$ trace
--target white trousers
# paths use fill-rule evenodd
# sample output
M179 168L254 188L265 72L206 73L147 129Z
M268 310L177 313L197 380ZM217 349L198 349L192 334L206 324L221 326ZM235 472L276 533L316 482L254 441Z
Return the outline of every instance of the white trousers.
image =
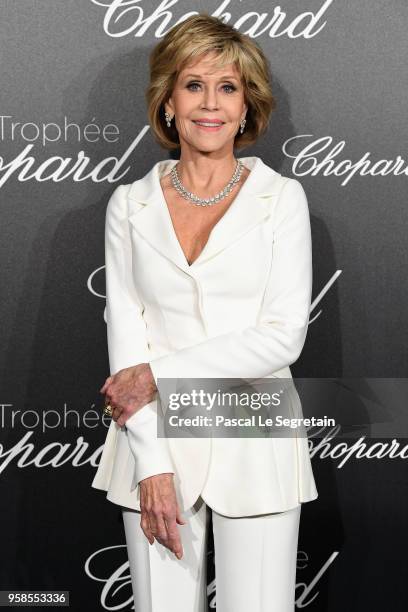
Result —
M208 524L212 512L216 585L216 612L294 612L297 548L301 505L283 512L236 518L226 517L210 509L200 497L192 509L182 515L187 523L178 527L183 547L183 556L180 561L167 549L156 541L150 545L140 526L140 513L122 506L122 511L134 600L135 612L207 612L207 577L206 573ZM211 596L211 608L215 604Z

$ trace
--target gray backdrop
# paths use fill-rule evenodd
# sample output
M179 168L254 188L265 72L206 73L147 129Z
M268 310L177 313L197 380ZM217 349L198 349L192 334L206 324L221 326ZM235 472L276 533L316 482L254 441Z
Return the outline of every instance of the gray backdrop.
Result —
M408 5L405 0L384 3L379 0L285 0L280 3L236 0L222 2L144 1L125 2L104 0L0 1L1 103L0 197L1 201L1 418L0 475L2 539L1 589L69 589L72 610L131 609L131 591L120 510L90 486L108 426L100 418L101 398L98 391L108 373L104 312L104 218L107 201L115 186L141 178L155 162L169 155L154 142L147 123L144 90L148 81L148 54L162 35L188 13L203 10L222 16L256 39L270 59L278 107L267 134L253 147L238 152L238 156L257 155L282 174L300 179L308 197L312 223L315 302L305 349L291 372L296 376L402 378L407 374L406 278L407 186L406 152L407 46ZM402 579L407 570L405 522L408 498L405 453L383 458L352 455L342 464L336 456L334 439L326 444L327 456L313 443L313 464L320 498L303 506L299 546L296 605L314 610L407 610L408 598ZM209 554L210 607L215 606L212 558ZM68 408L74 411L65 425L57 421ZM123 158L115 173L112 158ZM37 419L48 418L46 432ZM401 450L408 443L402 438L396 440ZM65 122L73 125L63 135ZM120 567L120 578L111 578ZM378 441L366 440L367 448Z

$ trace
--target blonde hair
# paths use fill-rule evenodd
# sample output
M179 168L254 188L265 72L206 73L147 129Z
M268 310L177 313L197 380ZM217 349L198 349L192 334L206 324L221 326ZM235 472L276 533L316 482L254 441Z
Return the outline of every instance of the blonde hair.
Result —
M217 58L216 67L231 63L236 66L243 84L245 101L248 107L246 118L245 132L236 134L234 146L239 149L252 145L267 129L271 113L276 109L276 102L271 89L271 78L268 61L260 47L248 36L239 32L234 28L215 17L204 13L194 15L175 25L152 50L150 57L150 82L145 93L149 122L156 141L165 148L170 150L179 148L180 144L177 131L173 121L169 128L166 124L164 114L164 104L170 97L179 73L188 64L199 59L201 55L215 51Z

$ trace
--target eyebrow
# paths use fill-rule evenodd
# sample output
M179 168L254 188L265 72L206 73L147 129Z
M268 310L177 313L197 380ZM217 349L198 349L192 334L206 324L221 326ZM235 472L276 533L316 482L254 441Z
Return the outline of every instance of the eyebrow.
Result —
M220 77L220 80L226 80L228 79L233 80L237 80L237 78L235 76L231 75L222 75L224 76ZM187 78L191 77L200 79L203 77L200 75L193 74L189 74L184 77L185 78Z

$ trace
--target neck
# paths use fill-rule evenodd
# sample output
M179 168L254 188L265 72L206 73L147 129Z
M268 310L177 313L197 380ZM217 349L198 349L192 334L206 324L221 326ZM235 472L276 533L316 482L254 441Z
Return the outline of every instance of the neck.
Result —
M197 194L203 193L204 194L215 193L222 189L230 180L236 168L237 161L232 152L228 156L212 157L203 154L197 155L180 155L180 160L177 166L177 170L180 180L186 188Z

